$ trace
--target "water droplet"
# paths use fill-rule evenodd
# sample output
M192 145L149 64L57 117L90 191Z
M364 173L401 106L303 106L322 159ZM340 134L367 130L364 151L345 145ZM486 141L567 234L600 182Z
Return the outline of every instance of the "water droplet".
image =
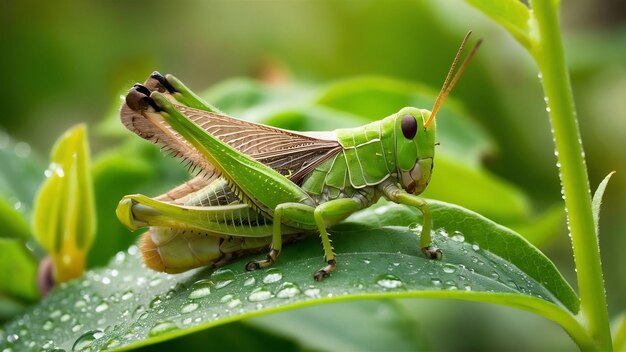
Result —
M59 320L62 322L66 322L67 321L71 318L69 314L66 313L61 316Z
M252 302L262 301L270 299L272 296L272 294L267 288L263 287L257 287L259 288L254 289L248 297L248 300Z
M199 306L199 304L191 302L187 304L182 307L181 312L184 314L190 313L196 310Z
M211 291L211 288L212 284L211 280L206 279L202 279L195 282L191 287L191 291L188 297L190 299L197 299L205 297L209 295Z
M53 319L55 319L59 317L62 313L60 310L56 310L54 311L50 314L50 318Z
M158 285L162 282L162 279L158 277L156 278L154 278L150 281L149 285L152 287L154 287Z
M137 317L143 314L145 311L146 310L144 306L143 305L139 305L135 310L133 313L133 317Z
M107 310L109 307L108 303L104 302L103 302L96 306L95 311L96 313L100 313Z
M7 342L12 343L14 343L20 339L19 335L15 334L9 334L6 339L7 339Z
M192 318L188 317L189 318L186 318L181 322L185 325L190 325L192 322Z
M432 278L431 281L431 283L435 286L441 286L442 283L440 279L436 278Z
M457 268L454 265L450 264L445 264L443 267L443 271L446 273L451 274L455 272L456 272Z
M465 291L472 291L472 289L470 285L465 285L464 288Z
M89 348L93 342L103 336L103 332L100 330L91 330L86 332L76 339L72 347L72 351L81 351Z
M149 336L157 336L178 329L178 327L174 322L167 320L166 320L155 323L149 332Z
M400 266L400 263L395 262L391 264L394 265L392 266L396 267Z
M118 263L123 263L125 261L126 257L126 253L122 251L120 251L116 253L115 258L115 262Z
M220 302L225 303L233 299L234 297L234 295L230 294L228 294L224 296L220 299Z
M446 289L449 290L458 290L458 286L457 286L456 282L449 280L445 282Z
M228 285L235 280L235 275L233 271L229 269L223 269L215 271L211 276L211 279L213 282L216 289L219 289L224 287Z
M135 245L131 245L128 249L128 254L133 256L137 254L138 252L138 247Z
M314 288L309 288L304 291L304 294L308 297L314 298L319 297L320 297L320 289Z
M52 329L54 326L53 322L50 320L46 320L43 325L42 328L47 331Z
M451 239L457 242L464 242L465 240L465 238L463 234L459 231L454 231L452 236Z
M546 112L550 113L551 111L550 107L546 107L545 111L546 109Z
M279 298L292 298L301 293L301 291L299 287L295 284L290 282L286 282L282 284L281 284L277 291L276 296Z
M24 142L17 142L14 147L14 151L17 156L21 158L25 158L29 156L31 149L30 145Z
M364 264L369 264L372 262L368 259L366 258L362 260Z
M479 245L477 244L472 244L472 249L475 251L479 251L480 249Z
M263 283L268 284L273 283L281 280L283 276L279 269L272 268L267 271L267 275L263 278Z
M508 280L507 282L507 286L511 287L512 289L519 290L519 286L513 281L512 280Z
M116 347L120 345L122 343L118 340L116 339L112 339L108 341L105 346L106 349L111 349Z
M51 349L54 345L54 341L51 340L47 340L42 346L43 349Z
M243 302L239 299L232 299L227 303L227 307L231 309L241 305L242 303Z
M154 299L153 298L149 304L150 309L151 308L154 308L160 305L162 302L161 298L158 296L157 295Z
M82 325L81 324L77 324L75 325L71 328L72 332L76 332L80 330L82 327Z
M495 279L496 280L500 279L499 278L499 274L494 271L495 272L493 272L490 274L491 278Z
M86 302L83 300L79 300L75 302L74 306L77 308L81 308L86 307Z
M133 295L133 291L129 291L131 290L127 291L121 296L122 301L123 300L128 300L132 298L134 294Z
M384 274L377 277L376 283L380 286L385 288L392 289L398 288L403 286L402 282L397 276L389 274Z
M251 277L245 280L243 285L246 286L250 286L255 284L256 282L255 278L253 277Z
M421 232L422 226L421 224L415 223L411 223L408 227L409 230L416 233Z

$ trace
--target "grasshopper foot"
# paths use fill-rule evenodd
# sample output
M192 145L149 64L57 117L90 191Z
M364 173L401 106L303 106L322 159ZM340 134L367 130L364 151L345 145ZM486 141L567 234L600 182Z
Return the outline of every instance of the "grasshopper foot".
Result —
M336 259L332 259L327 261L327 266L326 266L318 271L314 274L314 280L318 282L322 281L325 277L329 276L331 272L335 270L336 266Z
M247 271L251 271L256 270L261 268L265 268L270 266L275 262L277 257L278 257L279 252L273 249L271 249L265 260L260 260L248 262L245 267L246 272Z
M441 260L443 256L443 255L442 251L438 248L433 246L422 247L422 251L427 258L437 260Z
M177 91L166 78L165 76L161 75L158 71L154 71L150 76L150 79L148 79L147 84L154 87L153 89L164 93L165 92L173 93ZM150 82L151 79L155 80L157 82Z

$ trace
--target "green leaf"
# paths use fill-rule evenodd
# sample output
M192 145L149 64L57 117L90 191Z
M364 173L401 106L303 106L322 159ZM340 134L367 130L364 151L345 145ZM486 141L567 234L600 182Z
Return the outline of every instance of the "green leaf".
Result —
M247 324L287 337L296 341L307 350L324 351L383 351L392 348L399 351L420 351L432 349L425 343L425 338L420 335L419 317L413 317L406 314L405 308L399 305L396 300L367 300L365 301L350 301L287 311L245 320ZM346 329L349 325L355 328Z
M21 239L0 238L0 272L3 273L0 282L0 296L8 296L23 301L33 301L39 298L40 295L36 283L38 263L33 253L28 250Z
M85 125L78 125L67 132L58 139L52 150L50 167L46 172L47 178L42 185L37 196L33 219L35 238L42 247L47 250L54 263L53 269L55 278L59 283L80 276L85 267L85 257L90 248L94 238L95 226L95 209L92 180L90 169L90 158Z
M520 44L528 49L531 47L531 28L530 24L531 14L529 8L519 0L465 0L471 5L478 9L508 30L511 34Z
M422 196L435 199L460 205L502 223L513 223L529 219L530 205L526 197L520 190L482 169L470 167L447 154L438 154L435 159L432 179Z
M15 205L8 204L6 200L0 197L0 227L3 231L0 231L0 238L18 238L26 241L31 236L30 227L24 218L24 215L15 209Z
M613 335L613 347L614 351L626 351L626 313L623 313L615 319L612 325Z
M29 218L31 211L33 202L37 189L44 177L44 167L39 159L34 155L29 145L23 142L14 142L0 127L0 166L0 198L4 198L13 208L22 214L21 217ZM5 225L1 221L0 226Z
M599 218L602 201L603 196L607 185L611 177L616 172L614 171L607 175L599 185L596 191L593 196L592 203L592 208L593 216L596 227L596 233L598 233L599 227Z
M19 334L23 328L29 333L13 343L2 341L2 348L21 349L33 342L36 347L69 349L89 346L95 349L106 347L135 347L154 343L240 319L319 303L368 298L415 297L447 298L496 303L519 308L540 314L559 323L577 340L587 342L586 335L569 310L577 311L577 300L572 290L548 259L517 234L467 210L445 203L433 202L433 216L437 230L433 240L444 252L444 261L427 260L420 254L418 237L411 227L377 226L399 216L416 218L412 212L390 204L363 211L333 231L334 245L338 252L338 270L320 284L312 280L312 274L322 266L319 240L314 236L287 247L273 268L251 272L244 271L246 258L230 264L214 273L207 269L172 275L152 272L140 264L136 246L127 253L119 253L107 268L87 272L84 278L60 285L34 310L6 326L6 334Z

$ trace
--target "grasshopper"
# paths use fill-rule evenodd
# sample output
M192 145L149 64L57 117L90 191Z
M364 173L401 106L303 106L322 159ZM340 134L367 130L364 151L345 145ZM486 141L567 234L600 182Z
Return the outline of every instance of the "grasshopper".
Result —
M121 120L128 129L185 161L191 169L199 170L197 177L153 199L143 195L127 195L121 200L116 211L119 220L132 231L142 227L151 228L141 237L140 246L146 265L157 271L177 273L201 266L217 267L240 257L270 248L266 259L247 262L246 271L271 266L277 259L284 244L295 241L308 234L318 232L321 238L326 265L314 274L314 279L319 282L336 268L336 258L327 229L350 215L375 203L381 196L390 201L418 208L424 214L420 242L422 251L428 259L442 259L442 252L431 244L431 216L427 203L417 195L423 192L431 179L435 148L436 114L480 44L479 39L454 75L456 65L471 32L463 40L432 110L408 107L380 120L357 128L341 129L330 132L294 132L231 118L201 99L173 76L153 73L143 85L137 84L129 91L121 108Z

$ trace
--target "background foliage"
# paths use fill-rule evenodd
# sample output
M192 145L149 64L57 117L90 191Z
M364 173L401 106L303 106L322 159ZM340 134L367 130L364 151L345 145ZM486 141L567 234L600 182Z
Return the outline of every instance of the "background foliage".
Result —
M277 100L285 100L289 92L360 75L378 75L418 82L438 90L460 38L469 28L487 41L453 95L492 141L476 160L525 194L528 217L545 215L561 200L551 138L540 86L531 60L505 32L461 1L389 2L225 2L140 3L119 1L99 2L29 2L5 1L0 6L0 47L9 48L0 57L0 67L5 68L0 99L4 111L1 116L0 157L8 155L29 156L28 163L10 164L9 157L1 161L3 205L28 215L37 184L43 179L44 160L55 138L77 121L90 121L95 159L93 170L98 211L112 213L120 195L134 192L158 193L186 175L176 162L165 161L154 148L118 138L119 126L102 118L116 114L120 94L135 81L142 81L153 69L174 74L197 91L234 76L253 77L278 84ZM619 271L626 263L619 249L626 248L625 228L626 186L625 140L620 136L625 126L626 102L622 99L626 86L626 31L619 13L626 13L601 2L572 1L562 4L566 51L572 77L592 185L593 189L611 169L618 171L605 197L600 226L608 304L611 317L625 309L626 282ZM419 343L447 351L469 346L477 348L572 348L571 340L553 324L535 316L505 308L446 301L406 300L389 302L370 321L358 320L364 328L407 323L420 336ZM240 333L270 343L322 349L301 331L282 328L298 311L226 325L173 343L199 343L209 338L232 344ZM105 264L112 254L134 242L134 236L125 232L112 216L109 221L99 221L94 254L89 257L91 267ZM228 90L248 93L227 111L255 114L249 107L268 98L247 81L231 81L205 93L218 106L228 105ZM541 247L573 284L575 279L565 227L562 223L557 234L540 240ZM337 311L372 309L371 302L343 303ZM468 324L465 318L478 311L487 315L484 325ZM17 233L24 233L24 224L14 223ZM332 105L332 96L320 98L323 103ZM377 115L376 106L361 108ZM415 318L426 315L433 317L431 322ZM410 314L403 316L395 312L399 307ZM446 338L452 330L460 339ZM319 314L309 308L300 314ZM496 329L500 332L496 337L487 332Z

